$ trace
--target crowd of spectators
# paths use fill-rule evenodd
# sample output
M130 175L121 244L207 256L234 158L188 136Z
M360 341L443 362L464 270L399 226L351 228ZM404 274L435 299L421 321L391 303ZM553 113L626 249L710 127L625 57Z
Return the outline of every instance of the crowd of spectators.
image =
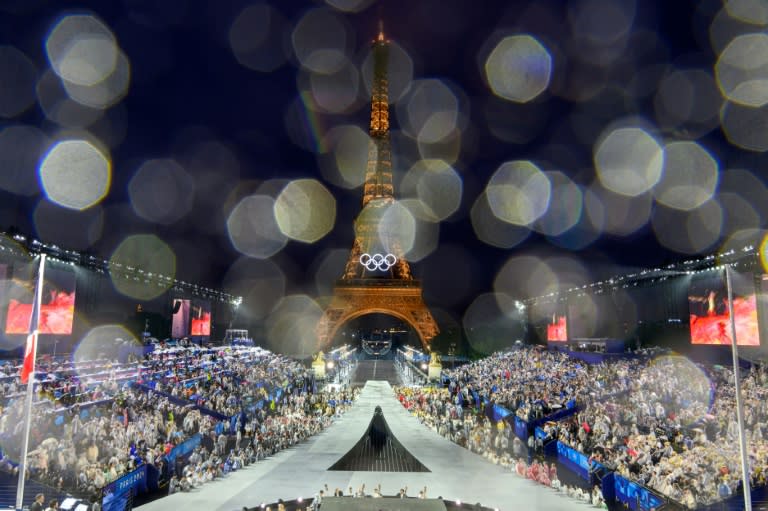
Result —
M118 363L106 360L93 360L77 362L64 362L49 356L43 356L37 361L36 368L38 384L36 388L40 402L52 403L56 407L68 407L78 403L97 401L110 393L111 389L105 387L121 381L135 379L139 368L138 362ZM0 366L0 406L7 406L9 402L23 398L26 387L19 385L20 366L7 361Z
M264 458L304 440L325 428L353 402L357 392L344 387L317 390L310 374L302 364L258 348L200 349L199 348L161 350L151 354L135 368L133 379L120 379L113 363L104 363L98 370L109 375L93 387L99 389L95 406L82 402L63 408L61 401L48 399L45 382L37 385L37 392L42 399L36 407L28 457L29 476L79 496L92 495L109 483L142 464L147 464L157 469L160 485L170 492L184 491ZM13 460L18 460L23 430L23 400L16 397L21 384L15 381L8 385L7 406L0 415L0 470L18 471ZM200 442L190 455L171 458L174 447L198 435Z
M321 431L356 398L356 391L338 385L317 392L310 371L298 362L257 348L225 349L176 348L156 351L140 362L90 361L76 364L44 360L39 366L34 426L31 430L29 465L31 475L63 490L91 494L143 463L156 468L168 492L184 491L258 461ZM546 435L580 451L613 471L691 508L728 498L741 482L732 369L698 365L682 357L660 356L615 359L597 364L586 364L563 353L520 348L447 371L445 387L396 387L399 401L435 432L521 475L557 489L561 486L552 467L530 458L530 451L538 446L533 438L519 439L508 421L491 421L487 409L498 404L526 421L541 420L556 411L575 406L579 411L565 420L542 423ZM768 368L754 363L741 379L752 486L765 485L768 465ZM23 430L23 389L16 376L18 368L7 363L0 367L0 470L14 472ZM169 460L174 447L199 434L200 443L189 455ZM568 494L600 504L593 491L571 489Z
M690 508L710 504L729 497L736 491L740 481L740 462L735 406L735 389L732 370L718 366L701 366L679 356L653 356L615 359L597 364L586 364L563 353L531 349L521 349L494 355L445 373L449 382L445 387L402 387L395 389L399 400L426 425L453 441L503 466L516 466L528 457L528 449L533 450L543 445L532 436L524 442L515 435L509 422L502 420L495 423L487 417L488 407L499 404L526 421L541 419L567 406L578 406L578 413L558 422L543 422L543 429L550 439L557 439L621 475ZM768 466L768 399L768 369L756 363L742 379L752 486L765 485Z
M740 458L735 406L735 389L732 370L721 367L700 368L679 356L649 363L637 376L628 392L599 403L593 403L574 418L553 428L552 434L562 442L588 455L627 478L638 482L690 508L713 503L734 494L740 482ZM751 486L765 486L768 463L768 444L763 433L768 422L768 409L765 402L768 379L764 366L755 365L742 379L745 408L745 428L750 461Z
M567 406L569 402L580 402L600 400L606 395L627 390L631 382L631 377L640 365L640 361L628 360L607 364L586 364L563 353L536 349L522 349L498 354L444 373L450 379L449 388L451 394L466 402L471 401L489 402L503 406L521 418L528 421L541 418Z

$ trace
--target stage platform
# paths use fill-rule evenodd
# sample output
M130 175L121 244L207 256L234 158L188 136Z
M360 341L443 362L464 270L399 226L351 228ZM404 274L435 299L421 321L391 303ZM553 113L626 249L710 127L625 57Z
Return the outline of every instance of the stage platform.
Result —
M321 509L324 511L446 511L446 507L442 500L436 499L403 499L390 497L380 498L366 498L366 499L342 497L324 497L322 503Z
M507 511L518 509L549 511L585 510L592 507L522 478L443 438L424 426L399 403L387 381L369 381L351 409L326 430L308 441L188 493L178 493L141 506L142 511L164 511L168 509L235 511L280 499L312 498L326 484L332 494L335 488L341 488L345 495L350 487L355 490L364 483L369 493L380 483L384 496L393 496L407 484L409 496L416 496L426 485L428 498L433 499L440 497ZM396 472L363 472L329 471L330 467L355 445L368 428L376 406L380 406L391 431L402 445L431 471L425 472L402 473Z

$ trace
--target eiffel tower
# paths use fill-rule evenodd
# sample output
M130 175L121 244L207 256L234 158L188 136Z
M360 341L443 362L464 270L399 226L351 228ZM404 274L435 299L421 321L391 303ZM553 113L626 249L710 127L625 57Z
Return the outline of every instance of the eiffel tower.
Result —
M387 67L389 45L381 27L378 36L373 42L373 79L369 133L370 139L362 202L362 209L355 223L355 239L343 275L336 283L333 296L317 326L318 345L322 349L328 348L339 328L349 321L366 314L381 313L395 317L409 324L418 334L425 350L429 351L430 342L439 332L438 326L423 300L421 283L413 278L409 264L405 257L396 227L387 215L395 203L390 142Z

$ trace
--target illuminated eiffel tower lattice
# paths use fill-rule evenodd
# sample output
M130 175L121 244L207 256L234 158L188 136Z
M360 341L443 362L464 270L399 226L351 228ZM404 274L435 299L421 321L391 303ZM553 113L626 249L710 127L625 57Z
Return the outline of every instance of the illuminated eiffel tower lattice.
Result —
M378 36L373 42L373 80L371 106L369 153L365 177L361 212L355 222L355 238L343 275L336 283L333 296L316 328L320 348L326 348L332 341L338 329L349 321L366 314L379 313L390 315L408 323L418 334L424 347L428 352L430 343L440 330L423 300L421 283L413 278L400 242L396 222L389 221L395 200L394 194L389 126L389 112L387 70L389 45L381 29Z

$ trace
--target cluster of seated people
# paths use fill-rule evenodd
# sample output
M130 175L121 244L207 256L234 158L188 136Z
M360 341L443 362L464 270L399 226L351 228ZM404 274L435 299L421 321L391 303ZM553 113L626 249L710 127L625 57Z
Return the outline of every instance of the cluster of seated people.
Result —
M660 363L650 364L639 374L628 393L603 402L593 402L574 418L559 426L554 434L562 442L587 454L627 478L640 483L690 508L711 504L728 497L736 491L740 481L740 460L735 404L735 388L732 371L725 368L700 368L683 359L667 359ZM765 403L767 378L765 367L755 365L741 381L745 405L745 424L752 486L765 486L768 463L768 446L764 434L768 418L768 408Z
M525 349L496 354L476 362L445 372L450 381L449 388L452 394L460 395L463 402L491 402L503 406L526 421L539 419L568 406L568 402L582 402L591 397L597 399L607 395L627 390L631 381L631 376L640 366L641 362L637 360L624 360L617 362L591 365L570 357L567 353L533 349Z
M107 360L94 360L75 362L65 362L49 356L39 357L36 365L38 401L52 402L56 407L63 408L79 403L96 401L113 392L113 386L117 382L135 379L139 367L138 362L117 363ZM6 407L10 402L24 397L26 388L19 383L20 366L7 361L0 366L0 406Z
M511 470L519 476L531 480L560 492L567 494L568 496L592 505L598 508L607 509L608 507L600 487L596 485L590 490L577 485L571 486L562 483L558 477L556 464L553 462L548 465L543 461L534 460L528 464L524 458L519 458L510 466Z
M543 423L549 441L557 439L621 475L689 508L715 503L731 496L740 484L740 461L733 370L717 366L701 366L679 356L636 357L589 365L560 353L551 353L536 349L521 349L494 355L445 373L450 381L445 388L396 387L398 399L425 424L440 434L496 463L505 465L524 456L525 446L512 431L511 424L503 420L493 423L486 414L489 404L500 404L527 421L540 419L566 405L566 401L574 399L580 411L566 419ZM766 485L768 463L768 371L765 365L754 364L741 378L752 487ZM527 442L528 449L543 445L531 436Z
M30 435L28 466L30 477L75 495L87 497L97 493L107 484L143 464L152 465L160 475L160 486L172 492L184 491L285 449L321 431L350 406L358 393L345 387L316 390L303 364L258 348L187 349L157 350L134 369L134 379L118 380L115 373L97 385L101 390L95 403L78 403L64 408L41 393ZM10 395L0 417L0 469L16 473L23 430L24 399ZM199 438L199 445L188 456L170 456L175 447L192 438ZM104 362L103 369L117 364Z

